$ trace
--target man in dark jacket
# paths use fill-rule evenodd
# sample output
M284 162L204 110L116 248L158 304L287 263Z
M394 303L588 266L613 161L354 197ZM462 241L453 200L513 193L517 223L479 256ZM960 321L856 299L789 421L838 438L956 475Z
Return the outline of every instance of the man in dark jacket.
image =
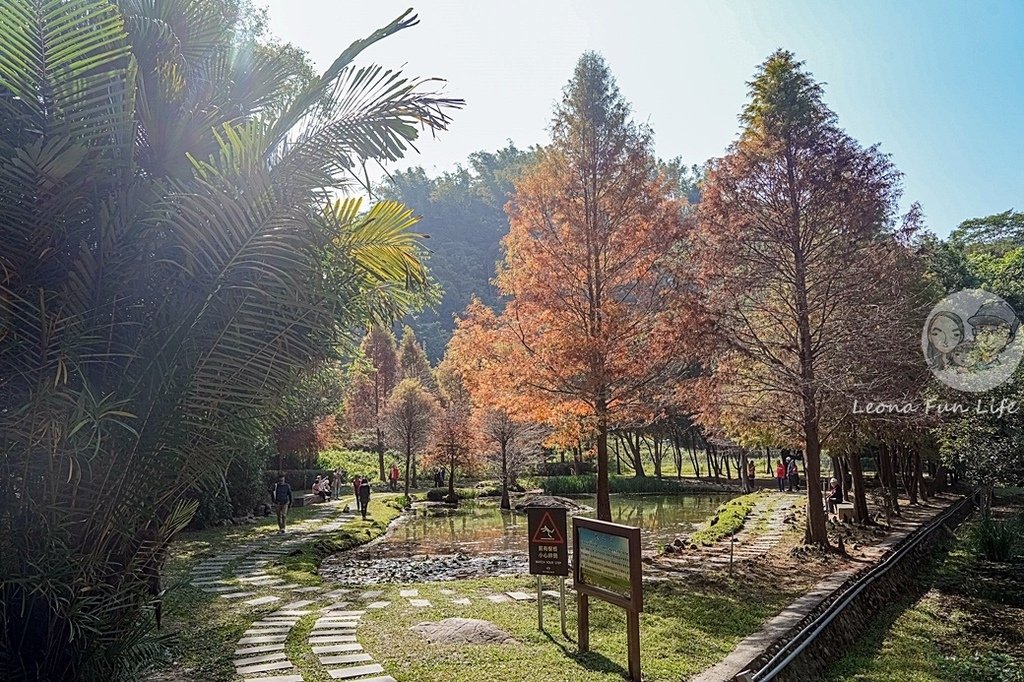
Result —
M279 528L279 533L285 533L287 512L292 502L292 492L290 486L286 481L285 473L280 473L278 480L273 489L272 497L277 517Z

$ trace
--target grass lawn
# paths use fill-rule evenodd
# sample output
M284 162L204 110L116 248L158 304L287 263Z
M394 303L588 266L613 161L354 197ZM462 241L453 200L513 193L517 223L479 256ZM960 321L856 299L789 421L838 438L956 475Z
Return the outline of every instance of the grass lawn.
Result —
M941 558L921 579L922 596L910 598L885 609L860 642L833 670L831 682L1024 682L1024 558L1019 551L1010 562L1000 563L985 561L975 551L971 536L976 519L958 529L958 539L948 556Z
M511 680L527 682L574 681L622 681L627 658L624 610L591 599L591 653L577 654L575 603L570 594L567 599L569 640L561 635L556 601L545 600L545 634L537 631L536 602L490 603L484 595L517 590L535 594L536 578L524 576L515 578L462 580L454 582L388 587L385 599L393 601L389 608L367 613L359 631L360 643L401 682ZM641 617L642 668L645 681L680 681L722 660L742 638L756 630L763 621L776 613L799 592L765 591L750 583L721 576L713 582L692 585L681 582L651 582L645 588L645 612ZM492 622L519 641L512 645L460 645L430 644L408 628L423 621L436 621L450 617L476 618ZM397 594L400 588L414 587L433 605L428 608L415 608ZM453 605L453 598L469 597L470 606ZM548 578L545 589L557 589L557 581ZM442 594L440 590L453 590L456 594Z

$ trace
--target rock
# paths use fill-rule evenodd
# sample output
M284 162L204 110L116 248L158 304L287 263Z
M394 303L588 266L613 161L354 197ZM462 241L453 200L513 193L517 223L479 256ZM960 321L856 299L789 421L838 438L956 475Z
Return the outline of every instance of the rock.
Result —
M410 628L432 643L483 644L514 644L518 643L514 638L488 621L474 619L450 618L434 623L428 622L420 623Z
M664 549L664 552L668 554L674 553L676 548L673 544L667 544Z
M682 538L676 538L673 543L676 547L682 547L686 544Z

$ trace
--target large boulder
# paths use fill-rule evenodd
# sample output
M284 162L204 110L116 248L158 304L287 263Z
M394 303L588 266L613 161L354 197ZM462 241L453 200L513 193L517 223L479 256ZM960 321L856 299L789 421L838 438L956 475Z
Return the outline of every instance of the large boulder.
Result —
M421 623L411 627L412 631L416 632L432 643L481 644L514 644L518 642L508 634L488 621L474 619L456 618L450 618L435 623L427 622Z

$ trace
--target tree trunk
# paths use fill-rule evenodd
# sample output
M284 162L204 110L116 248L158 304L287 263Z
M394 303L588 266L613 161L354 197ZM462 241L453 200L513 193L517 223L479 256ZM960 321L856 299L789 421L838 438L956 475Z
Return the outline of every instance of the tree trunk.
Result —
M749 480L747 470L747 454L745 449L740 452L739 474L742 490L746 493L750 493L753 489L752 482Z
M385 481L385 458L384 435L383 431L379 426L376 428L377 442L377 448L379 468L380 480Z
M929 492L923 476L923 465L921 455L919 450L915 449L914 456L914 468L915 486L919 494L920 498L923 502L927 502L929 497Z
M866 490L860 456L859 452L847 456L848 465L851 475L855 522L862 524L868 523L869 515L866 498Z
M455 478L456 456L456 448L453 447L450 454L450 467L448 476L449 488L449 499L454 499L455 493Z
M608 425L607 404L603 398L598 400L596 405L597 423L597 516L598 520L611 521L612 518L610 508L608 470Z
M502 489L500 507L503 511L511 509L508 487L507 451L507 444L502 441L501 446L502 485Z
M621 468L620 445L619 439L617 436L615 439L616 469L617 469L617 475L621 475Z
M409 501L410 491L410 477L412 454L412 447L407 442L406 453L406 461L404 483L404 488L406 500Z

